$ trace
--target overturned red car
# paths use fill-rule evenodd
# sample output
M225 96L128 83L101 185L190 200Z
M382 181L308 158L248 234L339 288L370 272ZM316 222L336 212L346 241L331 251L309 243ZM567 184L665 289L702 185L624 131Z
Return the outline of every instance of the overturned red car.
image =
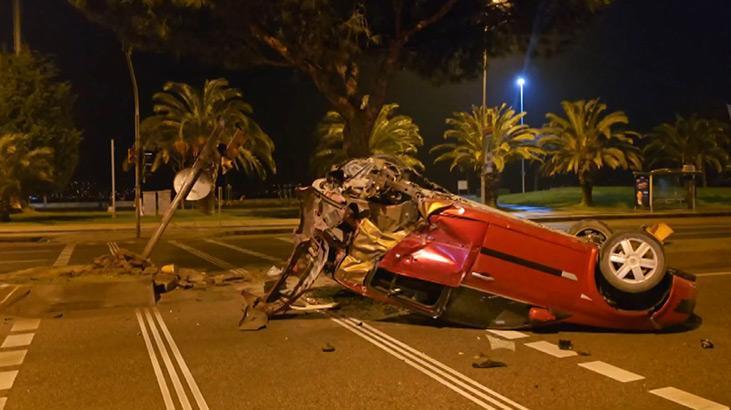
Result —
M690 318L695 304L696 289L694 276L665 266L662 238L649 229L616 233L597 221L583 221L565 233L453 195L391 159L372 157L354 160L336 168L304 190L301 223L295 233L296 245L289 262L262 297L248 297L240 327L244 329L261 328L268 317L288 310L295 301L308 290L319 274L324 273L346 288L372 299L401 306L445 321L468 326L510 329L564 323L625 330L657 330L681 324Z

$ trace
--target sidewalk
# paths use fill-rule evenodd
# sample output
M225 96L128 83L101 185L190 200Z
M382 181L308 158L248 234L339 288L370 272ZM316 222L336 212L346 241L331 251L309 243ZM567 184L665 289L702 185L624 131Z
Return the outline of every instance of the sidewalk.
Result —
M584 211L563 211L549 210L548 209L536 211L507 211L518 217L544 223L551 222L564 222L577 221L587 219L609 220L616 219L638 219L661 218L705 217L731 217L731 210L726 209L712 210L664 210L652 212L645 210L626 210L613 212L605 211L590 212Z
M213 228L233 228L251 233L264 232L273 232L290 231L300 221L295 218L226 218L218 219L212 216L210 220L178 221L172 221L167 229L184 228L198 229ZM128 231L137 229L133 220L117 223L62 223L51 225L16 223L0 224L0 235L27 235L52 233ZM158 221L146 221L141 224L141 230L146 231L151 231L159 225Z

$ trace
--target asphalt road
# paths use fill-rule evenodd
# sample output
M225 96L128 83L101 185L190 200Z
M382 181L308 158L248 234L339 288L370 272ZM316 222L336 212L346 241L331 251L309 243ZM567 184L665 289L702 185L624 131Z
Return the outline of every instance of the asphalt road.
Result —
M67 312L60 318L42 318L39 322L7 316L0 325L0 408L14 409L301 408L424 408L639 409L726 408L731 402L731 315L727 314L731 283L731 218L688 218L667 221L677 231L665 248L670 265L699 275L697 313L703 320L699 327L681 332L636 334L564 327L550 333L525 331L497 335L484 330L447 327L414 315L392 315L380 319L366 302L330 315L319 313L299 314L273 321L265 331L241 333L236 326L241 314L240 288L254 284L177 291L164 295L155 308L128 308ZM157 263L173 263L214 273L241 267L255 276L287 257L291 247L286 235L232 235L226 230L170 231L153 256ZM137 252L145 245L125 233L60 235L47 242L0 242L0 273L41 265L88 263L91 258L109 252L110 242ZM571 339L575 350L587 354L556 358L549 348L561 339ZM507 366L480 370L471 366L480 353ZM632 229L644 221L612 221L608 224L615 229ZM513 345L513 349L491 349L488 336ZM700 340L708 338L716 345L713 349L701 349ZM333 345L335 352L322 352L324 344ZM563 230L567 224L553 224Z

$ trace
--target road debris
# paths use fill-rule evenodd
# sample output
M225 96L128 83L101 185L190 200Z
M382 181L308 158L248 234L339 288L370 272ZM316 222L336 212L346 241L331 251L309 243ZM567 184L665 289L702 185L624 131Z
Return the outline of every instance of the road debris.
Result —
M559 339L558 344L560 350L573 350L573 344L571 340L567 339Z
M505 349L510 350L514 352L516 348L515 346L515 342L506 340L500 338L487 335L491 350L501 349Z
M700 340L701 347L704 349L713 349L714 347L714 345L710 339L705 338Z
M492 360L483 354L478 354L480 355L474 356L475 360L472 364L472 368L489 368L508 367L504 362Z
M334 346L333 347L330 343L326 343L322 346L321 350L324 352L333 352L336 350Z

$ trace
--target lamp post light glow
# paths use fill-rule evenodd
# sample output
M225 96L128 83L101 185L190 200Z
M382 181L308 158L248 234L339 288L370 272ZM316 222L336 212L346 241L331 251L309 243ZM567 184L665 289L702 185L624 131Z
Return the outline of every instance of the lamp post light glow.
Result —
M520 113L524 112L524 86L526 82L525 77L520 76L516 79L516 83L520 90ZM525 167L525 159L521 159L521 179L522 193L526 193L525 186L525 178L526 174ZM520 117L520 124L523 125L524 123L524 117Z

